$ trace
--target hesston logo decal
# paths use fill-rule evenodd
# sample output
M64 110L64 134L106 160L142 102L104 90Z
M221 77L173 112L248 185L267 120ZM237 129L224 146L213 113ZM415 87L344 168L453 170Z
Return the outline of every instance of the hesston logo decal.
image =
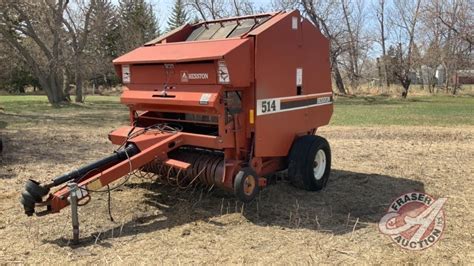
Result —
M181 71L180 75L181 79L181 82L189 82L189 80L204 80L209 78L209 74L207 73L188 73L188 71Z
M443 207L448 198L442 198L436 199L422 192L410 192L402 195L396 198L391 204L385 215L381 219L379 223L379 228L380 232L389 236L395 243L403 248L411 250L423 250L435 244L441 237L445 224L445 217Z

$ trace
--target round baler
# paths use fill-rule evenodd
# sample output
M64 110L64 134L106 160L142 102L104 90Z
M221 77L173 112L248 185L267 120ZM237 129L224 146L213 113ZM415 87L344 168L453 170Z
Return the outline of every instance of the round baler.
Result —
M323 138L315 135L317 128L329 123L333 109L329 56L329 42L312 23L300 16L299 11L291 11L224 19L184 25L114 60L113 64L123 83L123 92L119 101L130 109L130 125L116 129L109 134L110 141L120 147L112 155L63 175L43 184L29 179L21 200L27 215L32 215L38 205L47 208L41 214L59 212L62 208L90 198L90 194L136 170L155 174L162 182L184 188L197 185L221 188L233 192L243 202L250 202L267 182L265 176L288 168L288 178L295 186L310 190L321 190L328 180L331 163L331 154L328 142ZM50 194L50 188L60 187Z

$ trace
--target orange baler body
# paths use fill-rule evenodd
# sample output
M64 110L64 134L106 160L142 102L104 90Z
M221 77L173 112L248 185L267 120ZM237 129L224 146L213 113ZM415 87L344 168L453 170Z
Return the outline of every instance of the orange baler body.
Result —
M235 175L242 167L252 167L260 177L287 168L287 156L295 139L303 135L314 134L318 127L328 124L333 111L333 102L330 73L329 52L329 41L309 22L300 16L299 11L291 11L218 20L183 26L140 47L114 60L116 72L122 78L123 90L120 101L130 109L130 125L117 129L108 135L112 143L123 146L116 154L56 178L52 182L41 187L37 181L31 181L22 197L26 214L33 215L35 203L47 207L47 213L56 213L69 204L68 197L70 192L65 185L49 195L48 199L43 202L37 192L48 193L50 188L72 181L76 182L80 192L78 199L89 197L88 193L101 188L134 170L151 171L151 165L157 162L180 169L190 175L197 175L204 184L232 190ZM266 181L263 177L257 185L264 186ZM180 130L173 131L173 125L178 125Z
M135 111L148 111L175 112L217 116L219 128L218 138L230 142L225 148L233 149L238 148L245 154L254 148L253 156L265 161L269 158L286 157L295 137L313 132L319 127L328 124L332 113L332 95L329 56L329 42L310 22L300 16L298 10L286 13L266 14L250 18L261 21L258 25L241 35L223 38L206 38L195 40L187 40L202 24L184 26L173 32L114 60L118 75L123 76L124 65L129 75L121 101ZM241 111L237 116L239 124L239 134L234 134L226 129L223 95L226 91L240 91L242 99ZM224 62L228 70L229 81L222 82L218 66ZM200 103L199 98L204 94L210 94L210 101L206 104ZM171 87L167 91L171 98L159 97L165 85ZM224 24L249 18L236 18L213 22ZM167 75L165 64L173 64L172 73ZM241 147L235 147L235 137L240 140ZM222 149L223 145L217 145L215 149ZM242 157L235 160L253 159ZM208 30L213 27L209 23Z

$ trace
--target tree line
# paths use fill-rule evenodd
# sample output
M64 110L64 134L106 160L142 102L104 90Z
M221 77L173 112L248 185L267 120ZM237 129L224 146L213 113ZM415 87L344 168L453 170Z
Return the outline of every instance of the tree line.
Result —
M379 0L375 1L349 0L277 0L273 2L280 8L297 8L316 25L331 42L330 56L333 78L338 92L344 94L357 91L361 85L371 80L377 81L377 85L385 91L394 83L399 84L403 87L402 97L406 97L413 81L418 75L431 92L436 79L436 69L441 66L444 70L443 86L455 93L458 86L451 78L459 70L473 70L472 52L474 21L474 3L470 0Z
M1 62L0 69L2 85L22 91L27 84L39 87L45 92L50 102L54 104L70 101L71 90L69 84L74 84L75 102L83 102L83 85L85 80L93 80L98 84L111 84L117 82L111 62L116 57L156 37L159 33L158 23L152 5L144 0L119 0L117 7L109 0L42 0L38 1L28 0L5 0L0 3L0 44L1 56L8 59Z
M83 102L84 82L111 86L118 83L111 63L112 59L147 42L160 34L160 28L165 32L187 23L273 11L297 9L316 26L331 41L330 58L333 78L337 94L356 93L363 84L373 82L385 92L394 84L401 85L403 89L402 97L406 97L414 80L417 76L431 93L440 82L436 71L441 67L446 75L441 85L455 93L458 84L450 78L461 70L473 70L472 54L474 3L470 0L274 0L266 6L258 5L252 0L175 0L166 24L160 27L154 8L154 3L144 0L120 0L115 4L110 0L2 0L0 5L0 88L21 92L28 86L43 89L52 105L70 100L70 94L74 93L76 102Z

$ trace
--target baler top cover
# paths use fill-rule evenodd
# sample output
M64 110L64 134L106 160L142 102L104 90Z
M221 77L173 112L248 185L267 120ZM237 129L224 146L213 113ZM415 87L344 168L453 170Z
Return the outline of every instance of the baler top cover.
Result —
M141 47L114 60L114 63L119 64L134 64L139 63L143 64L158 63L176 63L202 61L221 59L226 55L239 46L248 41L247 39L230 39L217 42L216 41L196 42L174 43L167 43L154 46L147 46Z
M244 17L231 18L213 21L208 21L199 23L192 25L186 24L166 34L161 36L130 52L114 60L114 64L149 63L173 63L214 60L222 58L231 51L246 42L246 39L241 39L252 30L263 24L277 13L272 14L266 14Z

